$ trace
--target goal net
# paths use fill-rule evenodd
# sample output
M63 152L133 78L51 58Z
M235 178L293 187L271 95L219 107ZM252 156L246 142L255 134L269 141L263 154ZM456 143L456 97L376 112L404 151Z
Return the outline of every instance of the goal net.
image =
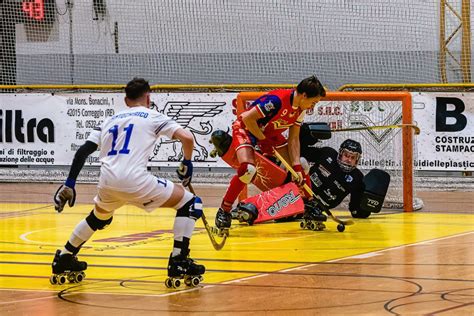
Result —
M343 0L326 1L238 0L229 1L123 0L5 0L0 3L1 38L0 43L0 84L123 84L136 75L156 83L209 84L242 83L295 83L314 72L326 86L333 90L345 83L413 83L440 82L439 67L439 0ZM446 20L446 33L453 32L460 22L453 13ZM450 52L456 56L461 49L461 39L455 35L450 42ZM447 65L454 70L449 82L462 82L458 65ZM459 8L461 0L450 0L450 6Z
M412 128L407 128L355 131L333 132L331 139L322 141L318 146L329 146L337 150L342 142L349 137L361 143L363 152L358 167L364 174L374 168L382 169L391 175L391 181L383 208L396 209L402 209L406 211L418 210L424 206L422 200L416 197L416 193L414 189L413 180L416 175L414 168L414 160L416 156L416 137ZM313 114L306 116L306 122L327 122L333 130L355 127L382 126L406 124L412 124L412 107L411 94L404 92L328 92L325 98L318 103ZM243 92L238 95L237 102L237 112L240 113L264 92Z

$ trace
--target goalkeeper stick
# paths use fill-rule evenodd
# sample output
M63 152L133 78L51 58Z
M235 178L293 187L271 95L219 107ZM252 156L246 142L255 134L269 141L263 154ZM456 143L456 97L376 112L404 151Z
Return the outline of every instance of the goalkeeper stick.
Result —
M403 128L410 127L408 128L413 128L415 135L419 135L420 133L420 128L417 126L413 124L397 124L399 125L394 125L376 126L372 126L354 127L348 128L334 129L330 131L333 132L352 131L371 130L388 129Z
M294 170L284 158L274 149L274 153L277 158L281 161L286 168L294 177L298 177L297 173ZM329 209L324 211L330 216L333 221L339 224L341 224L345 226L353 225L355 223L351 220L344 221L338 218L334 215L332 213ZM311 196L316 197L315 193L312 190L306 183L303 183L303 187Z
M217 242L214 235L215 229L211 228L208 222L204 213L203 211L201 218L203 222L208 235L213 246L216 251L220 250L224 247L227 237L226 233L223 236L223 240L219 243ZM191 183L190 184L189 182L188 187L191 193L196 194Z

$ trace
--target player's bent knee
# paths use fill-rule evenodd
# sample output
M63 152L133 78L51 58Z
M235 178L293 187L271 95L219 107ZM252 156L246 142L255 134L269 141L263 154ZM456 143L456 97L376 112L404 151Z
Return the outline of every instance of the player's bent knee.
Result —
M189 217L195 220L197 220L202 217L203 213L203 210L202 201L200 197L196 196L194 200L194 202L190 210L190 215Z
M106 220L102 220L97 217L94 213L94 211L91 211L89 215L86 217L86 221L89 226L95 231L97 230L101 230L108 226L112 222L113 218L113 216Z
M255 176L257 172L257 171L256 167L252 164L248 163L242 163L239 167L237 171L238 176L241 181L246 184L250 184Z
M196 220L202 217L203 212L202 207L202 201L200 197L196 196L195 196L181 207L177 209L177 213L176 216L179 217L188 217L192 219Z

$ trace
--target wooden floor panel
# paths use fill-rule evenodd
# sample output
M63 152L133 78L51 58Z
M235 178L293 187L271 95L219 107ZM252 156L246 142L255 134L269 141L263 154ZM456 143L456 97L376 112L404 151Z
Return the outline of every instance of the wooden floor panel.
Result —
M171 229L174 216L172 209L161 209L149 214L131 207L125 207L118 211L111 226L105 230L97 232L81 251L80 258L89 262L86 279L82 284L50 285L51 261L55 249L63 245L73 228L91 209L90 200L95 189L91 186L77 190L83 194L76 207L57 214L48 201L57 185L27 186L23 184L1 184L0 189L0 220L3 228L0 233L0 309L2 315L97 315L101 314L132 315L173 314L253 314L285 315L296 313L305 315L384 314L405 315L409 314L474 315L474 215L470 193L452 195L424 195L425 210L413 213L383 212L364 220L358 220L343 233L337 232L335 223L328 222L326 232L302 231L297 223L267 224L253 226L235 225L224 250L217 252L213 249L200 221L192 241L192 256L207 267L203 285L196 289L166 289L163 283L166 276L166 264L172 241ZM196 186L196 190L208 201L206 213L212 222L222 190ZM349 218L348 211L336 211L337 216ZM438 205L431 212L430 205Z

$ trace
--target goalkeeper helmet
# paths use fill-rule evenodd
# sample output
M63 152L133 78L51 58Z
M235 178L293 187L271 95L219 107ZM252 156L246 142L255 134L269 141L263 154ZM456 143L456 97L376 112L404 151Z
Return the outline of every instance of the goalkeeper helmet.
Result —
M337 160L340 167L344 172L348 173L352 171L357 165L362 154L362 148L360 143L354 140L346 139L341 145L339 151L338 158Z

